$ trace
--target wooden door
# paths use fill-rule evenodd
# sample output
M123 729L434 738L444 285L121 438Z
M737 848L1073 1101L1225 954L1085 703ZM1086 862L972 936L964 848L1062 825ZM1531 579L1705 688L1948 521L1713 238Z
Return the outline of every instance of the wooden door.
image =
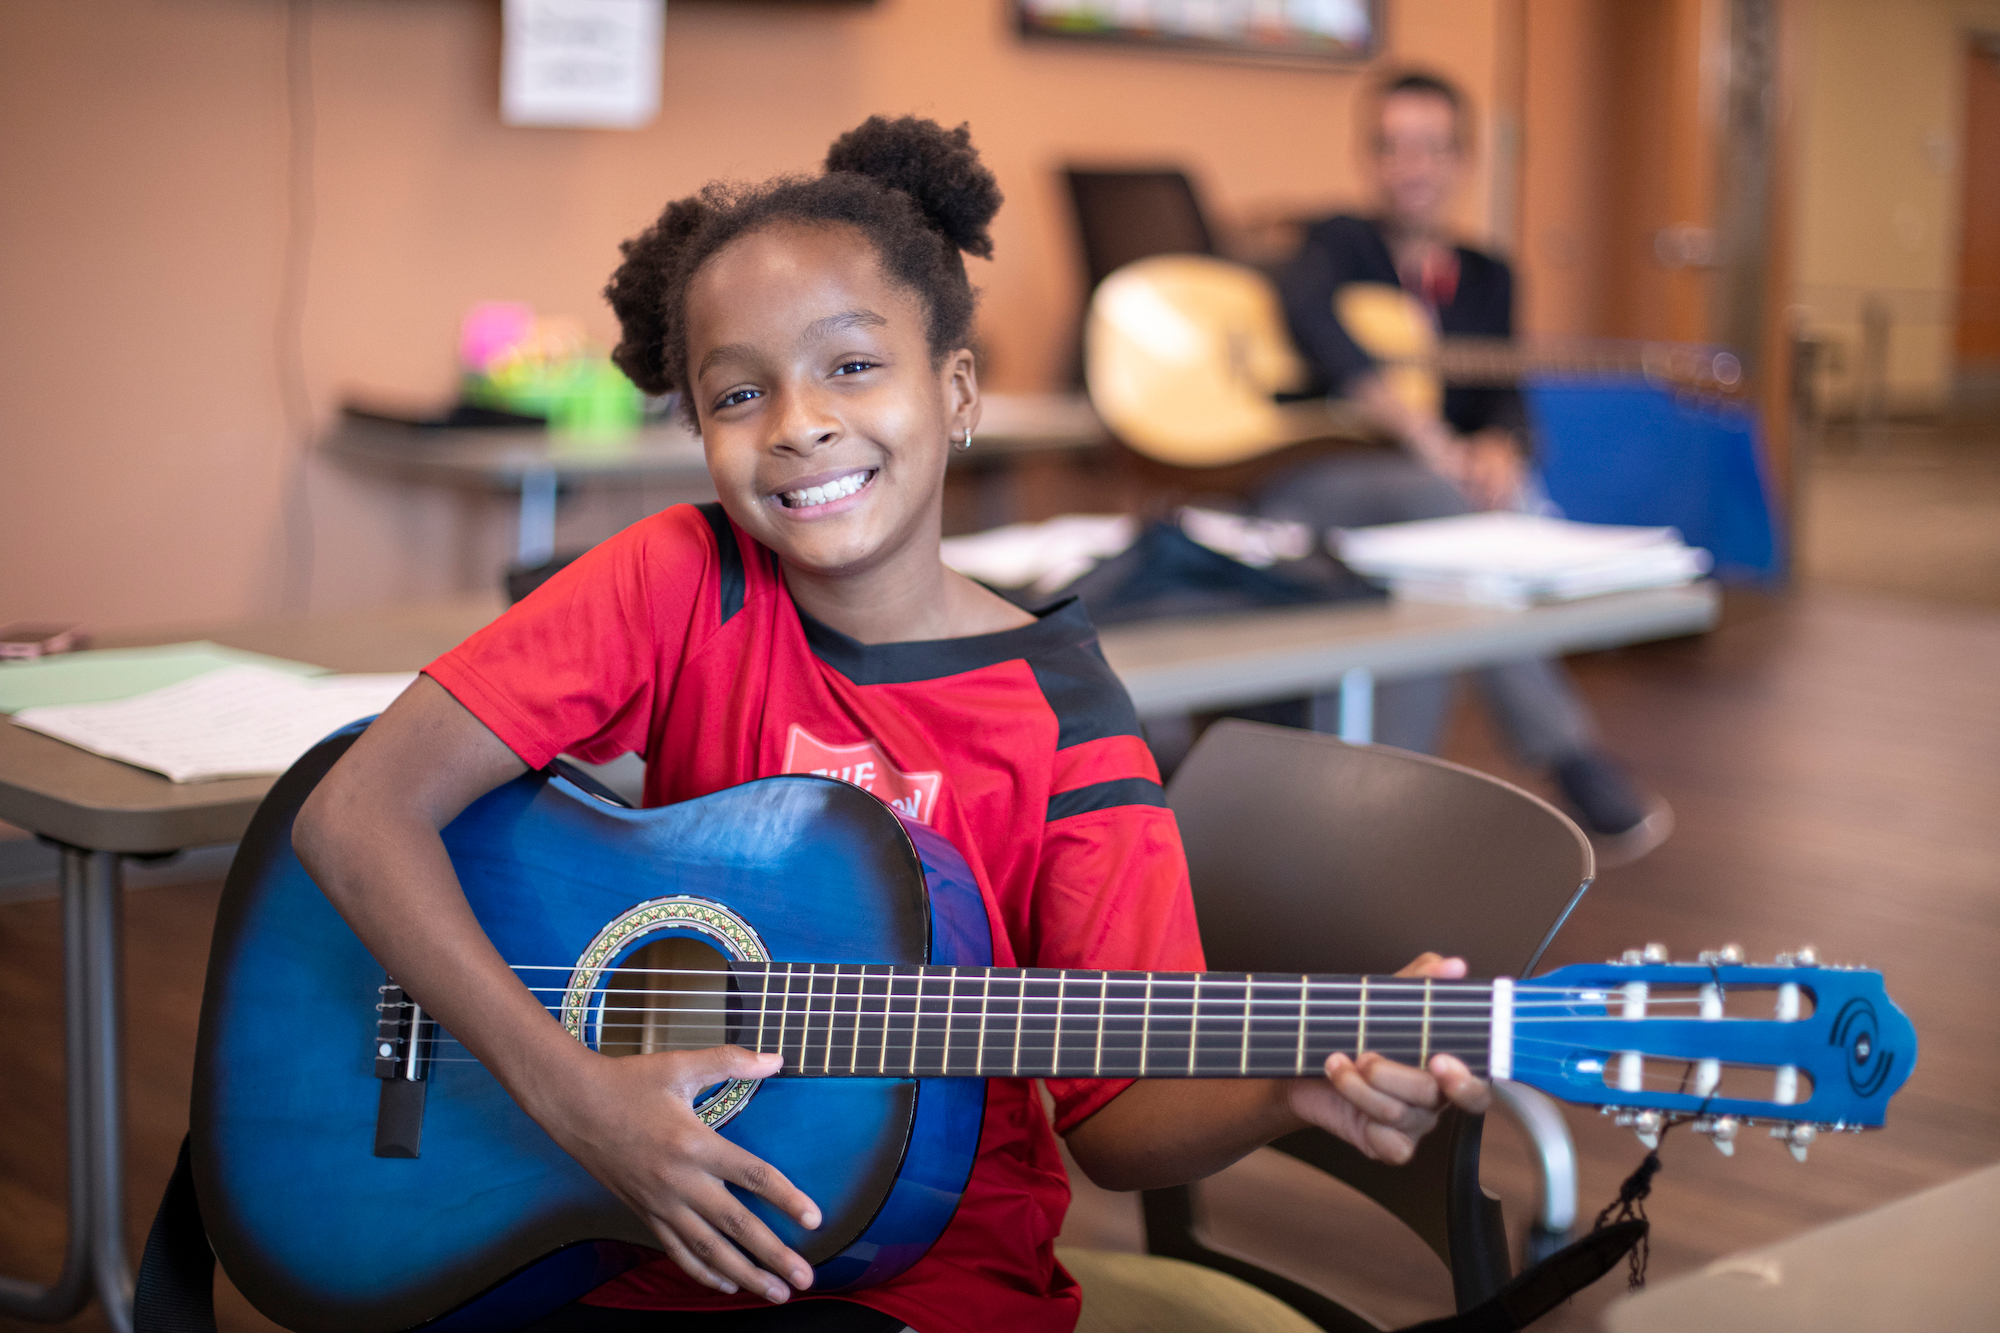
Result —
M1989 374L2000 372L2000 36L1976 36L1968 43L1966 63L1966 114L1963 138L1961 250L1958 279L1957 358L1961 369Z

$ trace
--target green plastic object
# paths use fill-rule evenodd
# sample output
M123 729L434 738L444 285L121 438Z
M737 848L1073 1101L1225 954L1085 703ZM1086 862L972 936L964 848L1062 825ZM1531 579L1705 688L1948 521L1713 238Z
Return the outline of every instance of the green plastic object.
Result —
M606 358L583 357L551 365L515 361L493 375L471 374L464 379L464 398L471 403L547 418L552 436L575 440L623 440L636 432L643 418L643 397L631 381Z

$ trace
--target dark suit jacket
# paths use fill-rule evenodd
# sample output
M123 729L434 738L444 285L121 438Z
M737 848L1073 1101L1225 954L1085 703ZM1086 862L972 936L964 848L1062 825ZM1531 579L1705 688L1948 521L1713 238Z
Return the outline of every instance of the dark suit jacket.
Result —
M1349 379L1374 367L1374 361L1353 341L1334 316L1331 297L1340 284L1359 281L1399 286L1401 282L1383 234L1374 221L1342 214L1315 224L1280 283L1286 313L1294 339L1319 371L1321 392L1341 389ZM1443 335L1512 336L1512 274L1506 263L1476 250L1458 247L1459 279L1452 300L1437 307L1438 322ZM1516 389L1447 387L1442 414L1454 428L1466 434L1493 426L1525 435L1525 412Z

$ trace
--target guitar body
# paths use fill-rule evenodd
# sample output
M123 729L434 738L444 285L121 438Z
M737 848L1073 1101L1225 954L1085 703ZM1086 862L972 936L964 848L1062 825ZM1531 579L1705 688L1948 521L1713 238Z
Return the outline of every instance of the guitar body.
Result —
M292 820L307 794L358 733L359 723L318 746L280 781L257 815L232 868L217 923L202 1014L192 1118L194 1172L207 1234L232 1281L271 1319L307 1333L370 1333L425 1324L456 1330L518 1328L654 1254L641 1222L561 1150L476 1061L431 1059L424 1078L416 1156L376 1156L385 1082L376 1073L378 1002L386 976L300 866L290 847ZM771 778L672 807L635 811L600 801L563 779L532 773L481 798L444 832L469 901L509 964L555 966L558 986L594 947L604 970L664 935L696 939L731 954L751 945L792 961L990 965L990 934L976 883L949 844L846 783L811 777ZM737 1102L719 1132L779 1168L822 1207L825 1225L810 1233L758 1200L742 1197L775 1232L816 1266L816 1290L834 1291L881 1282L920 1258L951 1218L978 1147L986 1084L972 1079L839 1078L734 1083L710 1100ZM734 920L704 911L702 903L737 905Z
M1273 395L1298 389L1308 381L1307 369L1292 344L1276 290L1255 270L1204 255L1162 255L1135 261L1107 277L1093 294L1085 330L1086 380L1094 408L1119 439L1155 460L1181 466L1216 466L1248 460L1289 444L1353 430L1320 402L1280 405Z
M1299 391L1311 377L1290 335L1278 292L1262 273L1238 263L1201 255L1159 255L1135 261L1106 276L1092 296L1085 327L1086 381L1093 407L1115 435L1133 449L1163 463L1192 467L1238 464L1291 445L1332 437L1377 439L1379 431L1341 400L1279 403L1274 395ZM1377 364L1384 381L1405 404L1428 415L1441 412L1445 383L1512 384L1529 374L1639 374L1707 395L1739 390L1742 368L1734 356L1716 347L1572 340L1537 353L1496 338L1440 338L1432 312L1415 296L1394 284L1347 283L1334 290L1332 308L1343 329Z

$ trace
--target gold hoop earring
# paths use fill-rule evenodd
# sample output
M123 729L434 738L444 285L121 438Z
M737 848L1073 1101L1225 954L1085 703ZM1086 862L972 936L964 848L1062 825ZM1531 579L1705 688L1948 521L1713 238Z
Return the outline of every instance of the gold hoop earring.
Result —
M973 442L973 432L969 426L965 431L961 440L953 441L953 447L961 452L970 450Z

